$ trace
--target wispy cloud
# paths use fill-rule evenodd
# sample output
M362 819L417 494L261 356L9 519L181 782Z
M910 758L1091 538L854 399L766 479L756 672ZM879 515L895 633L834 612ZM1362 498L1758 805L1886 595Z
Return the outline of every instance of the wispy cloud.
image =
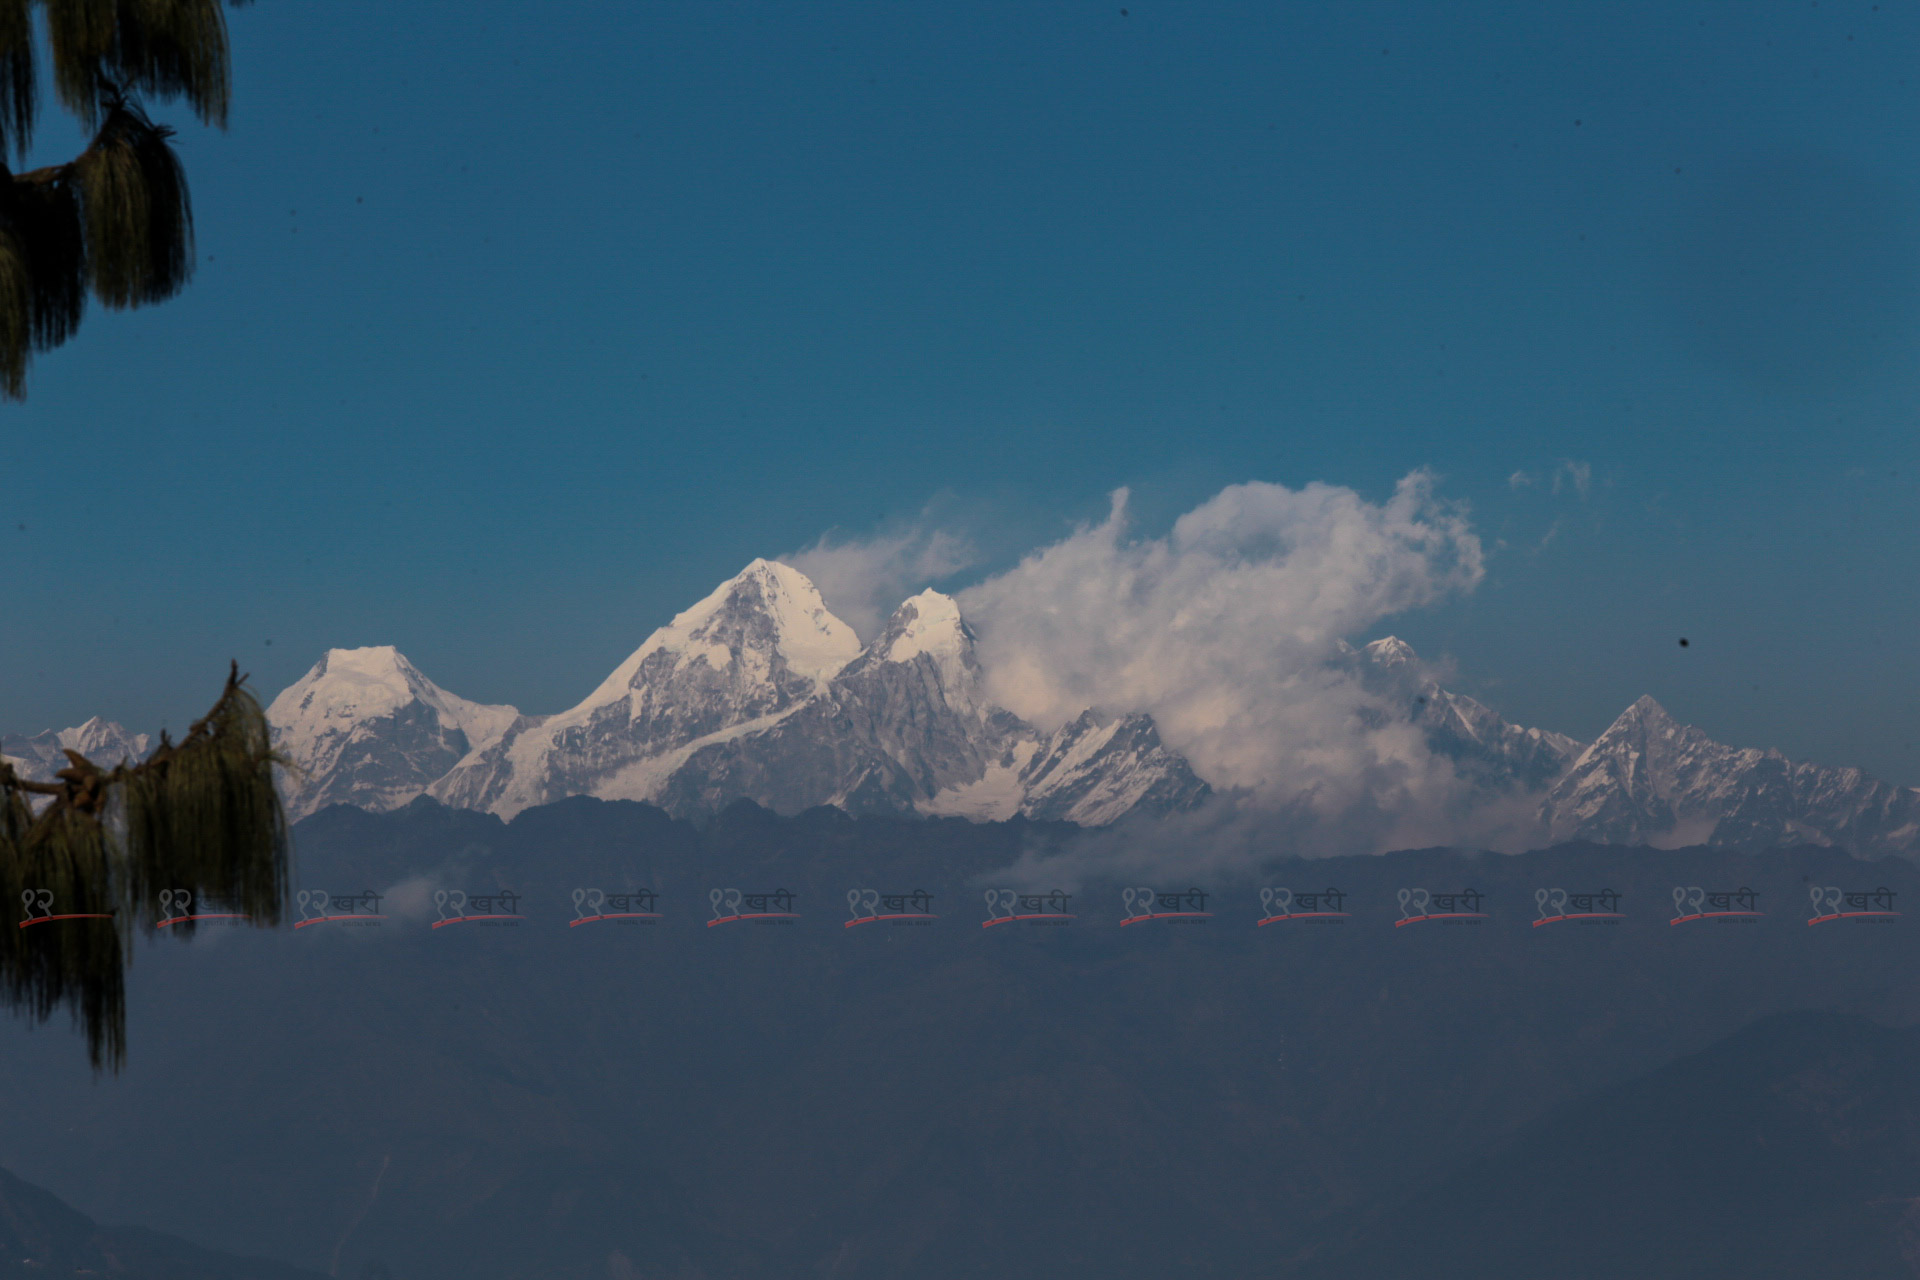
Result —
M1551 492L1557 496L1562 492L1563 486L1571 489L1583 501L1587 499L1590 493L1592 474L1591 465L1584 461L1565 459L1552 471Z
M829 608L852 628L863 641L871 639L901 600L931 585L978 565L981 557L971 537L938 525L931 507L914 520L864 537L835 538L826 534L809 547L780 558L806 574L820 590Z

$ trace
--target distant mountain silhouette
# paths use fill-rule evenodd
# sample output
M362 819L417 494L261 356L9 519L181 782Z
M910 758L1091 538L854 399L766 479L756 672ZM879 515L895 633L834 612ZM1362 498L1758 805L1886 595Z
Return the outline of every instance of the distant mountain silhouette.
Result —
M1410 1198L1341 1216L1288 1275L1300 1278L1372 1276L1472 1277L1476 1280L1691 1280L1706 1276L1768 1277L1778 1280L1907 1280L1920 1274L1920 1029L1888 1029L1850 1015L1821 1011L1778 1014L1645 1077L1562 1104L1529 1124L1502 1148Z
M383 926L221 931L143 948L130 974L131 1058L124 1076L96 1084L67 1037L0 1026L0 1090L34 1104L0 1109L0 1143L20 1175L65 1189L111 1219L151 1223L221 1247L355 1276L378 1264L396 1280L606 1280L608 1276L929 1278L1096 1273L1119 1279L1263 1274L1326 1240L1319 1226L1464 1174L1533 1121L1700 1050L1772 1013L1835 1006L1890 1022L1920 1020L1920 934L1912 923L1806 926L1810 886L1890 887L1903 908L1920 899L1920 872L1903 860L1868 864L1825 849L1748 854L1574 846L1512 857L1433 850L1319 861L1277 860L1262 872L1206 882L1208 923L1121 928L1121 884L1095 878L1071 884L1071 926L982 928L985 894L1021 856L1091 838L1069 824L850 816L827 807L788 817L739 803L700 827L643 804L577 798L501 818L423 800L382 815L336 806L297 827L300 889L383 893ZM1755 890L1765 916L1752 925L1670 924L1674 886ZM1343 889L1347 924L1258 926L1261 888ZM520 894L517 926L432 929L435 890ZM574 889L657 891L658 924L572 927ZM934 924L845 928L849 890L933 893ZM1619 924L1534 927L1539 889L1620 892ZM707 926L712 888L795 893L792 924ZM1395 927L1400 889L1457 892L1483 893L1484 922Z
M16 1275L113 1277L128 1280L319 1280L318 1273L260 1259L236 1257L207 1250L170 1235L137 1227L104 1228L50 1193L0 1169L0 1269Z

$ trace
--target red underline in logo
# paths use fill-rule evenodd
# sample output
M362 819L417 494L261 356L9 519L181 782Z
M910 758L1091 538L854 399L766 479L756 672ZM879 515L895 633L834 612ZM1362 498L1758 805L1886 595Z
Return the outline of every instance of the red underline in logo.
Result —
M1675 918L1669 921L1670 926L1711 918L1732 917L1760 917L1766 913L1756 911L1725 911L1721 912L1698 913Z
M606 913L578 918L569 922L569 928L600 921L624 919L655 919L660 918L660 913L648 912L630 912L628 913Z
M1120 922L1121 927L1126 927L1134 924L1163 919L1178 918L1210 918L1214 913L1202 911L1180 912L1157 913L1135 916L1124 919Z
M1897 911L1860 911L1858 912L1846 912L1830 914L1809 919L1807 922L1808 926L1842 919L1870 917L1898 917L1901 913Z
M59 920L90 919L113 919L113 913L69 913L34 918L19 922L18 927L23 929L29 926Z
M1487 918L1487 913L1475 912L1456 912L1452 913L1432 913L1400 919L1393 922L1396 928L1406 925L1423 921L1432 920L1468 918Z
M1001 924L1018 921L1045 919L1073 919L1078 917L1071 913L1034 913L1005 917L1000 917L982 922L982 927L986 928Z
M1624 913L1614 912L1592 912L1588 913L1570 913L1539 919L1533 922L1533 928L1562 921L1585 919L1611 919L1624 918Z
M365 914L350 914L344 914L318 917L301 920L293 925L296 930L311 925L328 922L362 920L383 920L387 918L384 914L375 913Z
M1263 927L1271 923L1298 919L1317 918L1348 917L1350 913L1342 912L1310 912L1292 913L1262 918L1257 923L1257 927Z
M431 928L436 930L444 926L470 922L480 922L498 920L520 920L526 918L519 914L485 914L458 917L439 920L432 924Z
M926 913L897 913L856 918L842 923L843 927L850 928L857 925L883 921L906 919L938 919L937 915Z
M174 924L202 920L229 919L242 920L251 919L247 915L240 913L202 913L168 918L157 922L155 927L164 929Z
M799 913L787 912L766 912L764 913L744 913L717 918L706 922L708 928L714 927L721 924L738 921L761 919L786 918L798 918Z

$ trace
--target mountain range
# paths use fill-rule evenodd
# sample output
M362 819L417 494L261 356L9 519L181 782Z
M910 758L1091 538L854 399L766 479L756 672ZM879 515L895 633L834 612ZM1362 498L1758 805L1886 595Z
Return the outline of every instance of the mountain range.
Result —
M295 819L337 803L383 812L422 796L504 817L572 795L654 802L676 816L703 817L745 798L785 814L827 804L852 812L1005 819L1017 816L1101 826L1136 812L1165 815L1199 807L1213 791L1138 709L1091 707L1058 728L1036 727L989 700L971 629L953 598L930 590L908 599L865 646L798 569L759 559L652 635L578 704L553 716L467 701L437 686L392 646L332 650L267 708L278 746L298 766L286 774L287 807ZM1372 697L1365 716L1414 724L1474 796L1531 811L1538 842L1780 847L1814 842L1873 856L1920 853L1920 789L1890 785L1857 770L1791 761L1778 751L1729 747L1674 719L1650 696L1639 699L1593 742L1511 723L1475 699L1443 689L1409 645L1391 636L1339 654ZM145 753L148 739L96 718L75 729L0 739L0 749L26 777L51 777L68 747L105 762Z

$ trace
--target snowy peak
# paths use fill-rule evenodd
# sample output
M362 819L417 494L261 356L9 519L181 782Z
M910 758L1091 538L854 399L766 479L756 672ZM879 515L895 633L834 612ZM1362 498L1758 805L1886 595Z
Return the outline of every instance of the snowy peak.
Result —
M1555 838L1674 847L1699 843L1761 848L1807 843L1839 845L1862 855L1920 852L1920 790L1889 786L1859 771L1792 762L1778 751L1734 748L1715 741L1699 729L1677 721L1650 697L1641 697L1618 718L1547 792L1540 815Z
M1633 735L1663 737L1685 732L1699 732L1677 722L1659 702L1649 695L1642 695L1623 712L1596 741L1596 746L1603 742L1623 740Z
M1396 636L1373 641L1358 651L1346 650L1347 659L1357 661L1361 682L1384 704L1377 721L1401 718L1419 727L1432 750L1449 758L1466 783L1489 795L1540 790L1561 776L1582 749L1582 744L1562 734L1514 725L1471 697L1447 691L1431 678L1415 650Z
M963 812L974 817L1036 811L1103 823L1142 803L1175 807L1196 803L1206 792L1181 758L1161 746L1146 718L1079 724L1063 734L1045 735L984 699L972 633L951 596L927 590L905 601L863 650L848 627L828 611L811 581L793 567L759 559L654 634L584 702L544 722L522 722L486 751L473 754L432 785L429 793L449 804L510 816L528 807L575 795L654 802L683 817L711 813L745 798L786 813L828 803L856 812Z
M651 635L581 706L610 702L645 684L700 663L715 673L729 674L733 682L778 683L787 678L821 685L856 656L861 647L851 628L828 610L816 586L800 571L782 563L758 559Z
M512 706L489 706L465 700L435 685L392 645L329 650L303 678L277 696L267 709L268 723L278 731L295 735L286 745L297 746L301 730L318 736L359 723L395 716L417 703L431 710L441 727L481 743L497 738L519 714Z
M297 767L284 781L290 815L297 818L332 803L349 803L380 811L410 801L466 754L496 742L519 716L513 707L476 704L439 688L392 645L329 650L309 672L274 699L266 713L277 746Z
M1417 655L1411 646L1397 637L1390 636L1367 643L1360 652L1368 659L1383 669L1392 670L1402 668L1419 669L1419 661Z
M622 701L637 742L653 748L678 746L733 725L780 713L817 692L861 651L853 630L829 611L813 582L792 566L756 558L742 571L652 635L584 703L556 718L556 726L609 721L611 705Z
M96 716L76 727L32 735L10 735L0 740L0 754L8 758L22 777L37 781L51 781L57 771L69 767L64 751L73 750L102 768L111 768L125 761L136 761L144 757L152 744L149 735L131 733L119 724Z
M773 725L825 692L829 681L861 652L853 630L829 611L813 582L791 566L759 558L655 632L580 704L550 719L519 725L494 747L465 762L434 784L431 794L451 805L486 809L508 817L529 806L580 794L643 800L657 795L671 772L700 747Z
M870 649L884 661L904 662L924 653L939 659L966 659L972 656L974 636L962 618L957 602L951 597L929 589L902 603Z
M1084 825L1107 825L1138 809L1166 814L1195 807L1210 793L1210 788L1194 774L1185 759L1163 746L1151 717L1141 713L1116 717L1089 710L1047 737L1021 774L1026 796L1020 811L1031 817L1072 821Z
M930 589L902 603L875 638L835 679L836 697L871 700L878 697L897 703L903 700L939 703L939 711L976 719L983 709L979 667L974 650L974 635L961 616L957 603L950 597Z

